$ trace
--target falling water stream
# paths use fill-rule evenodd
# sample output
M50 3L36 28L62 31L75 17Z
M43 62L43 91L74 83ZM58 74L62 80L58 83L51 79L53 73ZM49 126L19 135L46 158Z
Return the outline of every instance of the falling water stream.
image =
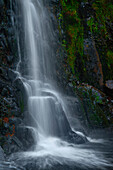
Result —
M40 169L51 170L65 170L69 169L76 170L92 169L96 170L112 168L111 163L112 160L110 148L109 151L105 147L112 144L112 141L101 139L93 139L84 135L83 133L75 131L77 130L72 131L72 126L69 122L67 114L67 106L64 101L62 95L56 90L55 79L55 62L56 62L54 49L55 47L55 33L52 26L51 21L48 10L46 7L46 2L49 0L18 0L20 5L22 24L23 34L20 36L23 42L22 53L20 45L21 46L18 42L20 60L17 69L18 74L23 83L27 93L28 99L28 113L29 120L27 128L31 129L33 134L34 142L32 149L28 151L24 152L20 152L13 154L10 159L20 165L24 168L30 170L36 170ZM23 61L24 73L21 72L21 64Z

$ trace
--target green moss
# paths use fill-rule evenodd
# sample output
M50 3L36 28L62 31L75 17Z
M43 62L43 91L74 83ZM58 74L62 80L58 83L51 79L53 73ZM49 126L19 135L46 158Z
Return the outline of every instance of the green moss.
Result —
M91 33L93 32L94 20L94 18L92 16L87 22L88 26L90 27Z
M107 51L107 57L108 63L109 65L113 64L113 52L111 51Z
M83 27L78 11L79 7L79 3L77 1L71 0L72 1L61 0L62 8L62 12L61 16L63 16L65 28L66 33L68 36L67 41L65 44L64 42L62 43L64 47L64 43L68 54L67 61L71 68L73 74L76 74L74 69L76 57L78 55L83 55Z
M95 11L96 16L95 20L97 20L97 23L95 24L98 24L98 31L101 31L101 34L107 38L107 31L106 24L106 20L109 19L109 22L113 22L113 6L112 1L102 0L95 0L92 5L92 6ZM100 25L102 26L99 26Z
M110 23L112 26L113 20L113 7L112 0L106 1L108 0L96 0L92 2L92 7L94 11L95 15L92 16L87 22L88 25L91 32L93 36L96 36L96 42L97 42L99 46L98 47L98 51L100 55L100 58L102 62L103 71L104 75L104 81L108 80L109 79L113 79L113 49L111 45L112 44L111 39L111 32L109 28L110 28ZM109 27L108 25L107 23L109 23ZM100 45L99 43L100 40ZM102 47L102 51L101 49Z
M113 79L113 59L112 55L113 51L112 42L112 34L111 29L113 21L113 7L112 0L94 0L96 1L91 0L90 3L89 11L89 18L85 18L84 11L83 13L79 10L83 9L81 7L81 1L76 0L60 0L62 8L61 13L59 16L59 18L61 26L65 32L66 37L62 42L62 46L66 49L67 53L67 66L68 64L71 68L72 72L80 82L82 81L90 83L94 86L96 84L92 81L89 81L90 79L87 67L87 64L89 60L88 56L85 56L83 46L84 48L84 37L88 38L89 34L89 30L91 33L91 37L94 39L97 52L98 52L100 60L102 64L102 68L104 77L104 82L109 79ZM87 0L83 0L82 2L87 2L89 3ZM87 10L87 6L86 9L83 10Z
M62 40L62 46L66 49L67 53L67 65L71 66L72 72L70 73L71 72L67 73L72 76L72 75L76 77L75 79L80 82L84 82L89 83L96 86L96 83L94 82L92 77L88 74L87 63L89 62L90 64L90 56L84 54L83 51L83 45L84 39L91 38L94 40L96 49L99 55L100 62L102 63L102 69L104 77L104 82L109 79L113 80L113 49L112 44L113 39L112 34L113 12L113 5L112 0L97 0L93 1L83 0L82 2L88 2L90 6L85 6L84 10L88 9L87 13L89 13L89 17L88 19L85 15L86 10L82 14L81 10L82 8L81 6L81 1L77 0L60 0L62 8L61 13L59 16L59 19L62 20L62 27L65 32L66 38ZM93 124L96 126L107 126L111 123L109 119L110 115L109 109L107 105L107 103L103 102L103 101L98 94L99 93L93 93L91 89L78 88L77 93L83 102L83 107L85 111L88 114L89 118L89 124ZM76 82L72 81L73 86L76 86ZM85 46L88 47L86 48L90 49L90 44ZM91 34L88 33L90 32ZM92 71L94 70L89 70Z
M108 110L107 103L106 103L104 108L103 106L103 101L99 94L95 92L90 88L84 87L80 87L78 88L77 86L76 91L76 92L80 98L82 102L84 112L86 112L85 116L86 115L87 115L86 119L88 120L89 125L91 124L92 126L101 127L102 126L106 127L110 125L110 120L109 122L108 117L110 117L109 108Z

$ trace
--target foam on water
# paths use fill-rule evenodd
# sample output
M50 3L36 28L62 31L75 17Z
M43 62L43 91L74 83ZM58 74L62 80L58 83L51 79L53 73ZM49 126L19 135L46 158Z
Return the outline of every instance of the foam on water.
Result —
M49 166L53 166L57 164L64 165L70 165L78 167L82 169L90 169L88 168L95 169L107 169L107 167L112 167L112 165L110 163L110 158L107 158L107 159L103 156L102 152L94 150L94 148L88 148L84 145L77 145L66 142L58 138L52 137L45 138L42 136L40 136L40 139L37 146L34 151L25 152L17 153L19 154L14 156L17 157L18 161L21 160L27 161L32 160L37 160L37 162L40 158L42 161L38 162L38 164L40 167L41 168L45 168Z

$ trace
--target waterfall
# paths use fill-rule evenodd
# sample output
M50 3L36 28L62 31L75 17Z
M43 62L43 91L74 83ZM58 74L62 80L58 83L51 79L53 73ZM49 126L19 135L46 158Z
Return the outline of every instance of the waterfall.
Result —
M26 75L23 75L24 80L24 84L27 92L28 98L28 108L31 119L32 128L34 128L35 132L35 140L38 146L38 141L40 141L40 136L46 137L57 136L63 137L69 135L72 131L66 116L65 113L65 107L62 98L53 86L52 82L55 78L55 66L54 62L55 62L54 48L52 44L55 40L54 39L54 32L48 15L47 10L44 6L43 1L37 0L21 0L22 13L23 17L23 26L24 56L24 60L27 61L27 68L23 68L26 70L27 77L26 79Z
M22 164L23 166L27 166L27 164L31 164L33 166L32 168L28 165L27 169L48 169L48 165L50 167L58 164L60 167L57 169L64 167L63 169L68 169L72 166L74 170L77 168L84 169L99 169L109 166L109 161L99 152L94 151L94 149L85 148L85 144L84 143L88 141L87 137L79 132L73 132L70 124L67 117L66 110L66 106L62 96L56 89L55 81L56 77L55 72L56 72L55 65L55 58L54 45L56 37L52 26L50 17L47 8L45 7L47 0L19 0L21 11L22 32L21 37L18 41L19 57L21 54L21 58L18 65L17 72L19 72L19 75L22 80L27 93L28 99L28 110L29 124L28 128L33 131L34 142L34 146L32 150L15 154L14 153L11 159L17 161L18 164ZM31 163L35 162L34 167ZM22 46L20 43L22 40ZM83 145L76 145L81 144Z

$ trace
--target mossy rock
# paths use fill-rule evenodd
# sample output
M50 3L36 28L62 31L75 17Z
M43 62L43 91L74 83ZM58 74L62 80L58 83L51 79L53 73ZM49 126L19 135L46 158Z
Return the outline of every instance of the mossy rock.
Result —
M88 123L89 127L96 128L103 128L112 126L113 120L112 122L112 117L113 111L112 113L111 107L113 107L112 100L109 100L107 96L104 93L97 89L91 86L86 85L84 84L85 85L80 85L76 87L76 92L78 95L83 106L83 109Z

